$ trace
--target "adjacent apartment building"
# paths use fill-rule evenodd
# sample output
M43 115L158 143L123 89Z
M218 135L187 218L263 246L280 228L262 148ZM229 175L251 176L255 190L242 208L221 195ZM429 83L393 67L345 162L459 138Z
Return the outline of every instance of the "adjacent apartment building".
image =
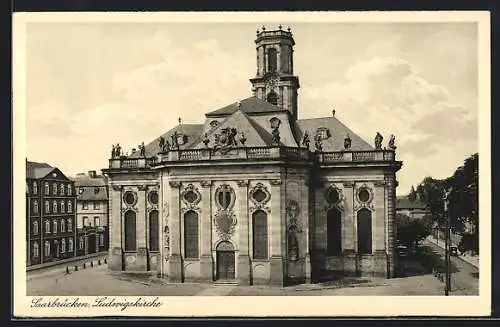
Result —
M75 257L75 243L76 229L74 223L76 219L75 210L75 204L76 196L74 190L74 183L57 168L45 163L39 163L26 160L26 220L27 266L35 265Z
M429 214L429 210L427 208L426 204L416 198L414 201L410 200L408 196L397 196L396 201L396 212L402 214L409 216L411 218L422 218L428 214Z
M108 191L105 177L101 175L97 175L96 171L89 171L88 174L79 174L74 178L77 195L76 218L77 223L76 238L76 253L78 256L101 252L108 250Z

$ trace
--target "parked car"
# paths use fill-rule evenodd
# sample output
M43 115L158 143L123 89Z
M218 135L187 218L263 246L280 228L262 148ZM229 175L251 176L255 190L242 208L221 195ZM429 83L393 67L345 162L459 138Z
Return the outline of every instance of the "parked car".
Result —
M400 257L406 257L408 253L408 247L403 245L398 245L397 248L397 252Z
M458 248L456 247L450 247L450 255L453 256L458 256Z

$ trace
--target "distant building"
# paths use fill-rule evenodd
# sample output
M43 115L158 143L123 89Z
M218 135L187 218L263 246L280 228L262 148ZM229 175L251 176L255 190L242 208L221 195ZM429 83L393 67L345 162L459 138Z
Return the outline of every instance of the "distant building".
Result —
M422 218L429 213L428 208L427 210L426 204L419 200L412 201L406 196L397 196L396 201L396 213L401 214L407 215L411 218Z
M70 258L75 256L75 202L74 183L57 168L44 163L31 162L26 160L26 216L27 266L39 264Z
M108 192L106 180L103 175L97 175L95 171L89 171L87 175L83 174L79 174L74 178L77 195L77 207L76 212L77 216L76 247L76 254L80 256L109 250L108 249Z

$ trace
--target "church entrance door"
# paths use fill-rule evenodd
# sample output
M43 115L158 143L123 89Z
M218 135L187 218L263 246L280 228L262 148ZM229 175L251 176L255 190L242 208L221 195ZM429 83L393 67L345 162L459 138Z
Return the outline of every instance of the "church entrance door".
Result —
M216 251L217 255L216 254L217 266L217 280L235 280L235 253L234 248L230 242L221 242L217 247Z

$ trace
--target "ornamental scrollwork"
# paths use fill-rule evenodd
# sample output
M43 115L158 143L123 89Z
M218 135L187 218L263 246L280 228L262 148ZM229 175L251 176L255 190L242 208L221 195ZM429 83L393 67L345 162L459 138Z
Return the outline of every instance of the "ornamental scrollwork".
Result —
M235 196L235 191L230 186L226 184L221 184L215 191L215 201L216 205L219 210L230 210L234 207L236 195Z
M372 187L368 186L365 182L361 185L355 188L355 194L354 199L355 197L354 206L354 210L357 211L362 208L365 208L371 210L375 210L374 195Z
M216 214L214 220L215 227L218 234L221 240L228 241L234 233L236 224L237 224L237 220L235 214L231 211L223 210L219 210Z
M265 205L269 202L269 201L271 197L270 193L265 185L259 182L250 190L249 195L250 200L253 205L250 209L251 212L261 209L263 209L268 212L270 212L270 208Z
M299 256L298 234L302 232L302 228L298 218L300 211L299 205L297 201L293 200L288 200L286 208L286 212L288 219L288 223L287 232L288 230L287 243L288 247L287 248L288 260L293 261L298 260Z
M190 183L182 190L181 195L181 200L184 205L182 207L182 212L185 212L190 210L199 211L199 209L198 205L201 200L201 194L197 188L192 184Z
M345 210L345 206L346 198L343 191L343 188L335 184L331 184L330 186L325 189L324 196L327 204L325 206L325 211L327 211L331 209L332 208L336 208L341 211Z

